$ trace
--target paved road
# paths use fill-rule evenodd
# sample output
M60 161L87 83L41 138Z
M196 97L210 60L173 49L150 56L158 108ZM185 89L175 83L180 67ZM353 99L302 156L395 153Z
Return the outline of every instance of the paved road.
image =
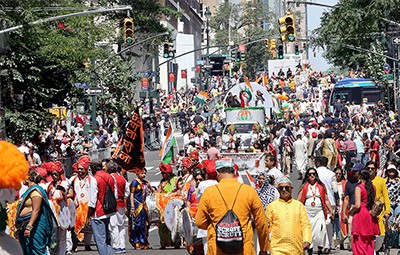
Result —
M166 250L160 250L159 240L157 228L156 226L152 226L150 229L149 241L153 249L144 251L140 250L134 250L127 240L126 245L127 254L136 254L157 255L188 254L186 250L183 247L180 249L167 248ZM152 182L158 182L161 178L158 167L159 163L159 151L150 151L145 153L146 163L146 167L148 170L147 179ZM98 254L97 251L85 252L83 246L78 246L78 254L86 255ZM353 253L351 252L342 250L335 250L330 253L333 254L338 254L349 255ZM298 189L302 181L297 180L293 180L295 188L294 190L294 194L297 194ZM178 133L177 138L178 145L182 145L182 136ZM129 173L128 176L129 180L135 179L135 175ZM390 254L393 255L397 255L398 250L392 250ZM91 248L96 249L94 243Z

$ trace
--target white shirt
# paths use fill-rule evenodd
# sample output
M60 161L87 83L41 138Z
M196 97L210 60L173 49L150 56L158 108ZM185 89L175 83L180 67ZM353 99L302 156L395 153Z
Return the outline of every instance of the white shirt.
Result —
M275 167L272 168L268 170L267 169L267 174L272 175L275 179L275 183L276 183L278 179L284 177L283 173Z
M333 206L336 204L334 194L334 192L337 192L337 187L336 183L335 185L333 184L337 182L335 180L335 173L324 166L320 166L322 167L318 167L316 170L320 179L325 186L328 197L331 204Z
M208 187L213 186L219 183L215 180L205 180L200 182L196 192L196 200L200 202L201 197L204 192ZM206 237L207 235L207 230L199 229L198 230L197 237L199 238Z

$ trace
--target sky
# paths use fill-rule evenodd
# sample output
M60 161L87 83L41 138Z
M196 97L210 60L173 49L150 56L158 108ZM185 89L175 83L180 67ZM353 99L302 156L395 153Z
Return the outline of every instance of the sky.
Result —
M308 23L309 33L310 35L311 31L320 26L320 19L322 15L323 12L328 11L329 11L329 8L311 5L308 5ZM315 68L319 71L319 70L324 71L331 67L332 67L322 56L323 52L322 49L317 49L316 52L316 57L314 57L312 49L310 50L309 51L309 59L310 63L314 64ZM339 2L338 0L316 0L312 2L314 2L326 4L333 5Z

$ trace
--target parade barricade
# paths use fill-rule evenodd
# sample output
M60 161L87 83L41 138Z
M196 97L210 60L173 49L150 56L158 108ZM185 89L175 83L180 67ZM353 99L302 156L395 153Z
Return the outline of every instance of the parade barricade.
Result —
M144 133L145 147L146 150L151 151L160 149L160 140L159 129L157 128L149 128L151 129L146 129Z
M92 159L97 158L101 160L106 159L110 159L111 157L111 147L106 147L108 148L103 148L95 150L90 151L89 153L89 157Z

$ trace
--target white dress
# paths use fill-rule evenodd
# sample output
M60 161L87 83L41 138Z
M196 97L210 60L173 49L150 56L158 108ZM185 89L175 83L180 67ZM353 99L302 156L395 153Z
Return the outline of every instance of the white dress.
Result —
M326 228L325 220L323 210L323 205L320 198L320 194L318 188L314 185L309 184L308 188L308 192L307 192L305 204L308 216L311 224L312 230L312 241L311 248L315 247L316 248L319 246L324 247L327 235Z
M306 143L303 140L299 139L293 143L294 155L294 160L297 170L302 174L304 174L306 171L308 156L308 152Z

